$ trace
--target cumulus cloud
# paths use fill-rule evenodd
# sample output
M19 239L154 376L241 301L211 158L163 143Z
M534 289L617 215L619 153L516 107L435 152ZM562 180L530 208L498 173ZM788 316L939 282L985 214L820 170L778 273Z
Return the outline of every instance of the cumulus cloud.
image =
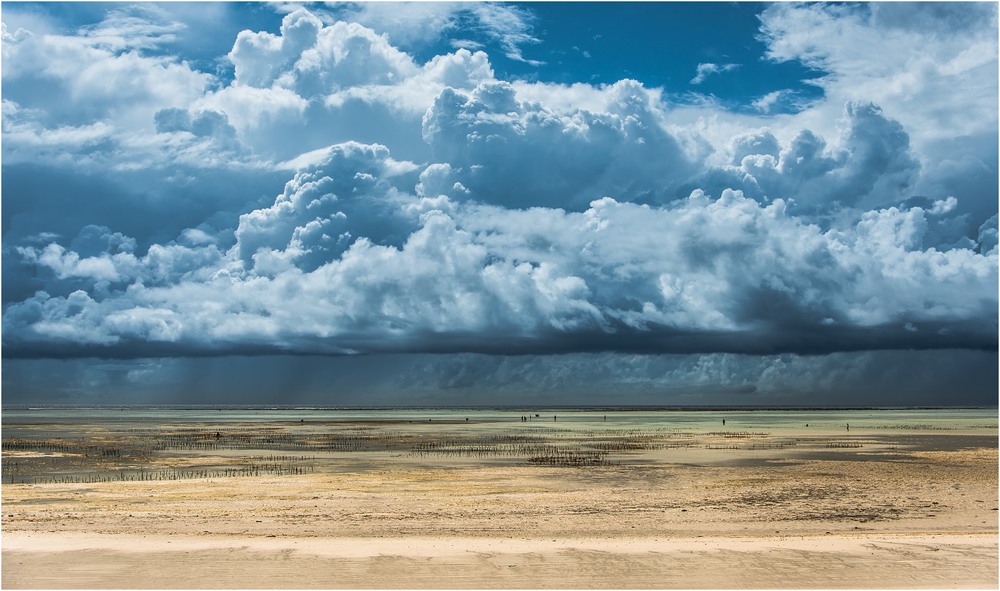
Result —
M51 174L71 173L85 177L94 172L112 178L116 173L184 166L207 169L234 165L246 169L260 165L242 156L225 115L204 110L173 118L173 124L162 118L169 113L181 113L211 88L214 78L178 58L151 51L175 40L175 33L185 28L153 5L142 7L117 7L109 10L103 21L79 29L72 34L36 34L22 29L12 35L4 29L3 155L5 174L17 175L20 167L53 167ZM5 192L5 202L20 199L22 188ZM181 118L193 120L193 125L181 125ZM41 196L42 208L53 196Z
M225 114L236 129L238 137L258 155L281 162L342 141L380 142L409 157L426 158L427 148L420 136L420 118L443 88L471 89L481 82L493 79L493 70L485 53L460 49L453 53L434 56L422 65L389 43L388 37L358 23L339 21L327 25L310 12L300 9L285 16L279 33L242 31L228 56L236 71L232 84L207 94L192 104L191 110L214 110Z
M759 199L778 198L795 201L796 206L812 210L856 206L867 208L897 203L912 194L912 188L920 173L920 164L911 151L908 134L898 122L887 117L879 106L869 103L848 103L844 112L839 133L832 144L810 130L800 130L786 146L782 146L772 132L766 128L737 136L732 142L732 164L710 170L694 184L705 187L738 187Z
M761 353L792 350L818 352L879 347L993 346L997 326L987 323L996 306L997 254L958 248L943 252L922 245L929 218L949 210L945 201L928 211L919 207L867 210L849 225L826 230L789 214L782 199L765 205L728 189L715 199L698 190L685 200L655 207L603 198L580 213L548 208L522 209L402 193L391 183L411 167L394 162L384 147L353 144L335 147L324 162L295 176L272 206L241 217L236 245L224 254L214 245L156 247L140 258L111 244L129 244L124 238L106 237L106 251L86 257L55 244L22 249L22 255L60 279L90 278L102 289L77 289L63 296L42 291L4 311L4 341L26 351L41 345L71 352L83 343L98 344L116 351L216 350L218 346L294 352L464 351L564 351L602 349L673 352L722 351ZM378 214L377 226L363 216Z
M385 146L351 143L332 147L319 164L296 174L272 206L252 211L241 216L235 234L238 257L246 265L251 265L258 270L282 262L311 270L340 256L360 237L378 243L400 244L415 226L400 206L402 198L394 196L395 190L390 183L392 178L414 172L415 164L394 161Z
M593 199L610 194L624 199L657 202L672 200L678 188L696 169L680 140L666 129L654 96L635 81L625 80L603 90L607 95L606 112L592 112L581 109L561 113L542 104L520 101L513 86L504 82L485 82L469 93L446 88L423 117L423 134L436 160L450 164L454 179L480 200L519 206L542 205L580 208Z
M976 114L987 101L977 80L970 98L914 100L925 92L956 95L927 72L961 83L997 61L966 52L939 28L952 12L906 16L884 7L776 5L761 16L770 59L799 61L821 70L826 99L794 115L772 117L669 104L664 91L629 79L601 86L498 80L486 51L462 49L421 60L404 50L384 8L349 6L363 23L297 8L283 17L279 31L242 31L228 54L234 77L226 84L178 59L146 52L167 43L178 28L143 12L111 15L100 25L69 35L4 33L4 282L3 337L5 355L143 356L160 354L458 352L822 353L873 349L996 348L997 246L995 190L985 204L997 130L962 120L944 159L945 140L931 126L951 123L966 104ZM420 8L426 19L464 30L469 17L516 61L535 38L525 9L492 4ZM873 70L891 77L888 90L879 88L851 47L871 40L888 55ZM696 81L734 67L702 63ZM875 37L885 30L917 60ZM973 47L990 48L981 29L973 26ZM758 98L762 111L787 96Z
M298 95L307 97L349 86L381 83L413 74L417 68L410 57L389 44L386 38L359 24L339 21L327 27L310 12L300 9L283 18L280 34L244 31L240 33L229 56L235 67L235 84L261 88L277 86L295 91Z
M29 105L39 114L44 113L46 120L54 120L66 125L79 125L94 119L115 120L118 126L150 130L152 126L152 114L161 107L183 107L206 91L210 80L209 75L194 70L187 64L169 57L144 55L130 42L135 36L119 36L121 43L106 43L86 35L35 35L24 33L4 36L4 99L19 104Z
M901 3L843 4L781 4L769 6L761 15L761 32L770 58L779 61L797 61L817 70L818 76L813 82L821 87L827 99L811 106L803 116L814 131L824 136L833 132L822 123L835 121L833 110L848 102L869 102L879 105L887 116L899 122L908 135L924 174L911 189L917 195L953 194L960 200L961 208L980 221L995 212L998 183L996 148L997 110L997 6L988 4ZM964 230L972 233L975 224L969 223Z

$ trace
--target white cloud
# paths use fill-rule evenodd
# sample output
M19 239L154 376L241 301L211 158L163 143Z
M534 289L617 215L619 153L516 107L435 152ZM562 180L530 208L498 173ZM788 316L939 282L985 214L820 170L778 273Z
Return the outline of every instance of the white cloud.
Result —
M241 32L229 56L237 71L234 84L265 88L274 85L293 90L300 96L307 98L335 91L341 88L369 84L382 84L412 75L418 70L410 57L389 44L386 38L359 24L339 21L325 28L321 21L306 10L297 10L283 18L280 35L276 36L266 32Z
M167 164L184 163L206 168L231 160L233 145L225 146L202 137L156 136L155 115L162 110L185 108L209 89L213 77L193 69L188 63L174 57L146 55L145 50L169 41L182 26L166 19L156 7L110 10L105 20L70 35L53 33L33 34L23 31L12 35L5 32L3 41L4 61L3 155L5 167L16 164L44 164L78 172L146 169Z
M753 107L762 113L769 113L784 99L790 96L791 92L788 90L778 90L766 94L755 100L751 103Z
M452 39L449 43L453 49L464 49L472 51L476 51L484 49L485 45L479 42L467 39Z
M67 125L90 123L96 119L113 120L117 128L147 130L152 129L152 115L161 108L185 106L208 89L210 76L191 69L189 65L173 58L146 56L128 47L113 51L94 43L85 35L70 36L50 35L5 35L4 40L4 98L45 112L49 119Z
M395 236L399 244L413 226L400 208L391 184L392 177L412 171L412 167L393 160L384 146L350 143L331 147L317 165L297 173L271 207L258 209L242 215L235 233L237 241L235 248L241 261L258 269L266 262L273 265L279 260L305 267L313 268L336 258L346 251L357 238L363 236L378 242Z
M289 89L281 88L258 88L250 86L238 86L234 85L210 94L194 103L193 107L208 110L216 110L226 114L228 119L242 132L247 135L258 133L262 129L266 130L270 126L289 126L303 119L305 111L308 106L308 101Z
M127 49L149 49L156 48L163 44L175 42L178 34L186 28L184 24L172 20L167 12L155 4L136 4L130 5L116 6L108 10L105 18L95 25L84 27L80 30L81 37L96 46L106 48L113 51L119 51Z
M524 9L516 6L488 2L469 4L472 13L478 19L486 34L499 42L501 46L505 51L508 58L534 65L540 65L544 62L525 58L522 51L522 46L541 42L532 34L531 13Z
M408 55L389 44L386 37L356 23L338 21L328 25L302 8L284 17L280 34L243 31L229 55L237 71L232 85L209 94L191 104L191 109L209 109L224 113L237 130L239 138L258 156L280 162L292 160L304 153L322 149L334 142L359 141L384 143L411 157L426 157L427 149L419 136L420 118L445 86L469 90L481 82L493 79L493 71L485 53L461 49L453 53L435 56L419 67Z
M765 205L728 190L715 200L698 191L683 201L659 208L602 198L580 213L544 208L514 210L499 206L424 199L394 189L391 160L385 147L356 145L340 146L318 167L297 174L271 207L242 216L236 246L225 256L213 245L153 247L142 258L125 251L82 256L56 244L22 249L22 254L62 279L85 278L112 283L58 297L45 293L9 306L4 315L5 337L10 344L59 346L78 342L180 347L208 352L225 342L264 349L306 352L502 350L526 345L532 350L585 350L598 341L601 348L673 351L726 350L758 353L779 350L825 351L869 347L986 345L995 331L980 322L996 308L997 256L958 248L944 252L923 246L929 215L946 215L945 206L879 209L865 212L850 223L828 231L789 214L782 200ZM422 185L449 174L440 164L421 177ZM122 243L122 238L101 238L109 245Z
M828 98L824 104L836 107L850 101L869 101L880 105L889 115L902 123L922 153L936 142L959 136L975 136L988 129L994 138L997 125L997 8L994 4L881 3L859 6L836 4L815 5L778 3L762 13L762 29L770 58L780 61L798 60L827 74L817 80Z
M397 115L409 118L422 116L442 90L447 87L457 89L472 90L480 83L494 80L494 73L485 53L478 51L473 53L465 49L460 49L453 53L437 56L430 60L414 75L391 84L375 84L355 86L330 94L324 103L330 107L340 108L350 101L354 100L366 103L384 105Z
M450 36L449 42L454 49L480 50L486 48L486 41L497 45L509 59L537 64L541 62L524 58L523 47L541 42L533 33L533 16L530 10L517 6L485 2L450 2L410 3L362 2L355 3L332 4L327 7L336 19L357 22L386 35L395 46L410 49L420 48ZM457 35L481 37L479 41L468 38L457 39L451 36Z
M875 347L995 347L997 261L995 169L996 109L995 42L973 25L967 44L939 26L956 12L906 14L887 7L779 5L767 9L763 22L771 57L822 68L825 98L794 115L727 114L714 104L681 107L667 103L662 92L628 79L605 86L498 81L486 52L461 49L419 63L398 44L426 42L417 32L405 41L388 8L362 5L353 8L371 27L297 9L284 16L279 34L243 31L229 53L236 77L227 87L178 58L143 53L169 44L180 28L152 16L123 12L75 35L4 33L3 172L32 180L4 202L35 213L11 219L22 239L5 238L4 262L17 268L19 296L4 304L4 344L19 350L129 354L258 351L325 353L388 351L670 351L819 352ZM425 21L467 31L466 20L516 60L535 39L525 7L478 5L403 7ZM76 233L68 214L56 220L40 204L78 202L98 224ZM50 184L37 204L30 188L49 180L29 167L105 182L100 185ZM153 211L163 216L130 238L123 227ZM736 65L701 64L693 84ZM757 100L762 111L793 97L780 91Z
M673 200L676 190L696 169L680 140L667 130L653 94L634 81L625 80L605 89L608 110L604 112L575 111L560 113L549 109L543 104L520 101L513 86L503 82L482 84L469 94L446 88L424 116L423 133L436 159L450 164L455 178L475 199L518 206L543 205L577 208L602 195L615 195L624 199Z
M786 146L782 146L770 129L763 129L736 137L731 147L733 165L711 168L696 185L713 191L737 186L758 199L777 198L792 200L803 211L818 211L830 208L849 207L872 208L896 203L910 195L920 173L920 166L911 149L908 135L898 122L888 118L877 105L869 104L847 104L837 135L831 143L809 130L800 130Z
M700 85L709 75L718 74L734 70L739 68L741 64L729 63L724 64L706 63L701 63L697 65L695 77L690 80L690 84L695 85Z
M461 17L466 8L464 4L445 2L415 2L409 3L387 2L359 2L329 5L338 19L351 22L356 22L387 35L388 39L396 46L408 48L432 43L442 36L448 34L457 28Z
M818 81L833 101L868 100L883 105L923 134L967 133L970 123L982 116L995 121L997 115L990 105L995 99L997 48L996 32L997 6L986 4L943 5L875 3L867 6L784 4L771 5L762 15L762 28L770 57L779 61L799 60L828 74ZM930 112L935 113L934 120L946 127L936 130L918 118ZM955 19L960 19L964 24L956 27Z

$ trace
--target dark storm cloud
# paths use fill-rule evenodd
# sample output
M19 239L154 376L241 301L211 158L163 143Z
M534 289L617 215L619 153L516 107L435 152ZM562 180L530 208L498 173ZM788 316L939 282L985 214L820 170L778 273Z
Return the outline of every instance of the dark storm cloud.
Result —
M763 406L854 406L991 405L996 403L997 354L963 350L930 350L926 351L870 351L819 356L706 354L702 355L648 355L605 353L580 353L554 356L440 355L381 355L344 357L290 356L217 357L120 360L78 359L7 359L2 376L5 404L48 404L71 403L110 404L270 404L344 406L451 406L484 405L537 407L550 406L695 406L728 405Z

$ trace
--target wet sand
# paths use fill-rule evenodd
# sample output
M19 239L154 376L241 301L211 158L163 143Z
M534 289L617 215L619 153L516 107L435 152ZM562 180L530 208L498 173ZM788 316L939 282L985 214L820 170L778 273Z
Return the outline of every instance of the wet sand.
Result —
M3 485L3 588L996 588L998 584L997 489L997 438L993 433L887 432L746 434L547 430L530 440L511 439L509 428L493 425L421 427L375 426L365 444L349 451L302 451L317 434L293 425L271 431L274 450L213 448L187 450L129 442L132 435L91 433L85 443L101 440L121 455L75 458L72 444L46 451L6 445L4 463L20 457L21 471L48 469L48 482ZM101 476L139 467L160 479L112 480ZM212 428L240 434L247 425L205 425L197 433L205 439ZM224 473L225 466L246 466L251 456L259 472ZM259 473L268 460L283 473ZM281 439L280 432L302 429L295 437Z

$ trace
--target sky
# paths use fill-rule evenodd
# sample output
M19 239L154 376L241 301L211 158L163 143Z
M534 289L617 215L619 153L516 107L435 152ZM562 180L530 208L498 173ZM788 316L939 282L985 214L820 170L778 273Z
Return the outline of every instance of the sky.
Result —
M996 405L998 380L998 5L982 3L384 3L165 3L3 2L2 10L2 395L4 404L266 404L380 406L622 405L875 406Z

